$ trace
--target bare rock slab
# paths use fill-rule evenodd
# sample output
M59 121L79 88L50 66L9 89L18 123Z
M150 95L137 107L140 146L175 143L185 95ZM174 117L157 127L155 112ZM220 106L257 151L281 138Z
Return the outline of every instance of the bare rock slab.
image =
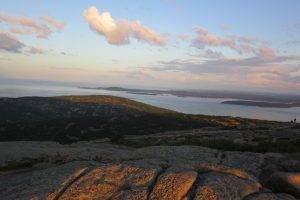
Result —
M150 200L180 200L187 196L188 193L192 187L197 177L197 173L193 171L175 172L177 171L168 171L160 176L157 181L150 195Z
M12 200L19 199L17 200L40 199L55 199L55 197L63 188L69 184L84 172L87 168L91 166L89 162L79 162L76 161L65 164L45 169L38 169L19 172L13 172L0 175L0 199L7 200Z
M206 173L199 176L199 184L195 196L194 200L214 200L233 199L237 200L242 199L248 195L253 193L258 192L261 187L261 184L255 181L248 179L242 179L233 175L214 172L209 172L211 173Z
M67 189L60 199L64 200L71 199L99 199L103 200L108 199L144 199L147 197L148 189L153 183L156 177L161 169L159 167L155 168L144 168L136 166L122 165L104 165L96 168L85 175L78 180Z

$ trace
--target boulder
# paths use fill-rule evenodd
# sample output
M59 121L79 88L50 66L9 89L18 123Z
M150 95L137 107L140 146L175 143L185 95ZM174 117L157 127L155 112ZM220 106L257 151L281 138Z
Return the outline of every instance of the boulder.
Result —
M262 166L264 163L264 159L265 159L263 154L250 152L242 152L244 153L238 152L234 152L226 151L228 152L224 152L224 157L221 161L221 164L224 165L231 167L238 168L244 170L248 173L255 176L255 177L259 177L262 171Z
M206 172L204 171L220 172L218 173L230 174L243 179L255 179L255 177L250 176L248 173L241 169L230 167L214 163L204 163L199 166L198 170Z
M98 167L91 171L71 185L64 193L59 199L65 200L72 199L99 199L103 200L108 199L134 199L137 197L141 197L141 199L147 195L149 187L153 184L158 174L161 169L158 167L155 168L151 167L148 168L135 166L123 165L118 165L115 164L111 165L105 165Z
M168 171L160 176L157 181L150 195L150 200L180 200L187 196L188 193L192 187L197 177L197 173L193 171L175 172L177 171Z
M261 184L257 182L252 180L239 178L233 175L214 172L208 172L210 173L201 174L199 177L199 182L198 187L195 194L195 200L212 200L229 199L233 199L237 200L242 199L248 195L253 193L258 192L261 187Z

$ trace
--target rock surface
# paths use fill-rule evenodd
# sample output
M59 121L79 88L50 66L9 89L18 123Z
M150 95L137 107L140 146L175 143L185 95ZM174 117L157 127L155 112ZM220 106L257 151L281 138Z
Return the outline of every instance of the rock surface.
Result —
M79 171L84 169L92 165L92 162L81 162L75 161L63 165L55 166L44 169L31 169L23 171L17 171L6 173L0 174L0 195L1 199L15 200L16 199L29 199L34 197L37 199L44 199L52 193L57 192L64 187L65 183L73 177L77 175ZM51 195L52 198L56 195Z
M272 174L270 179L270 183L274 190L281 192L284 192L292 194L300 198L300 172L296 173L290 172L276 172Z
M281 193L277 194L271 193L260 193L252 195L251 195L244 200L297 200L292 196L287 194Z
M230 199L242 199L248 195L257 192L261 187L260 183L247 179L242 179L238 177L232 175L212 172L200 175L200 183L196 192L195 198L193 199L200 200L207 200Z
M51 200L68 199L133 200L138 199L145 200L166 199L164 200L183 199L190 200L194 199L217 200L238 199L253 200L274 199L291 200L298 196L299 172L298 173L299 160L297 155L248 153L239 152L221 151L202 147L188 146L157 146L141 148L128 148L98 141L92 142L82 142L70 145L64 145L48 142L6 142L0 143L0 194L1 200L28 199L47 199ZM267 183L274 181L271 188ZM270 170L269 165L276 166Z
M180 200L187 196L188 191L191 189L197 177L197 173L193 171L188 171L184 172L167 172L163 174L159 177L157 182L154 187L150 195L150 200L167 200L171 199L176 200Z
M61 197L60 199L117 199L125 196L126 199L129 199L137 197L142 198L146 196L149 187L154 181L160 169L159 167L155 168L144 168L132 166L116 165L105 166L97 167L80 179L70 187L68 189Z

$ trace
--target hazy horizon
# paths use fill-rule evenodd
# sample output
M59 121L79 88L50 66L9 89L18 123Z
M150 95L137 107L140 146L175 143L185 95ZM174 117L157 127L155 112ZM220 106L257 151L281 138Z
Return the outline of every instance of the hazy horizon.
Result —
M299 12L300 2L296 0L280 1L240 1L236 0L224 1L190 1L160 0L148 2L142 1L95 1L91 0L82 2L71 3L67 1L40 1L36 0L24 1L11 0L2 2L0 10L0 79L19 79L41 81L49 81L97 86L112 86L163 89L183 89L227 91L264 92L286 94L300 94L300 17Z
M163 90L186 91L197 91L220 92L229 93L234 92L232 93L250 94L254 94L275 95L282 95L293 96L297 97L300 96L300 94L291 92L289 91L275 92L262 90L232 90L228 89L224 90L219 89L197 88L184 88L176 87L178 88L166 87L157 87L147 86L131 85L123 84L125 85L111 84L94 83L82 82L72 82L48 80L32 79L16 79L10 78L0 77L0 84L3 84L7 86L13 86L11 85L20 86L24 86L28 85L37 86L44 86L49 87L47 86L68 87L78 88L83 87L91 88L104 87L102 88L119 87L125 89L134 89L155 90L159 90L163 91Z

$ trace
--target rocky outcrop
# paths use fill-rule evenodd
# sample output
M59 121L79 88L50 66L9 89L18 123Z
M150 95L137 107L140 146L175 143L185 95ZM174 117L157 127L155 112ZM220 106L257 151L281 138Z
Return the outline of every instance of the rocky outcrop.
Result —
M84 174L85 169L92 166L94 162L82 162L74 161L63 165L53 166L48 167L44 169L33 169L13 171L0 174L0 195L1 199L7 200L26 199L30 199L34 197L36 199L45 199L48 195L50 199L56 199L57 194L61 193L73 183L77 180L77 178Z
M188 191L191 189L197 177L197 173L193 171L189 171L179 172L171 171L163 174L159 177L157 182L154 187L150 195L150 200L167 200L171 199L176 200L180 200L187 196Z
M133 165L121 164L109 164L78 162L71 162L57 167L53 167L45 169L30 171L14 174L1 175L0 195L5 199L28 199L32 198L37 199L61 200L76 199L120 199L135 200L133 199L168 200L195 199L210 199L207 197L216 197L211 199L240 199L249 194L257 192L260 187L260 184L251 180L240 178L236 176L225 173L216 172L198 173L194 171L180 171L171 167L163 169L159 166L151 165L146 163ZM192 193L196 191L196 195ZM201 181L197 182L198 178Z
M115 165L110 165L108 166L101 166L94 169L75 183L62 195L60 199L104 199L108 199L112 198L117 199L131 199L137 197L142 199L147 196L148 189L155 179L157 175L161 169L158 167L149 167L145 168L133 166Z
M135 149L95 141L93 142L82 142L70 145L61 145L49 142L42 142L36 143L30 142L0 143L0 194L1 200L28 199L47 199L51 200L84 199L148 200L163 199L167 200L180 199L190 200L194 199L207 200L225 200L230 199L239 200L252 200L275 199L291 200L298 196L299 186L298 157L294 155L284 155L276 156L269 154L250 153L222 151L201 147L189 146L158 146Z
M211 173L202 174L199 179L200 181L195 197L196 200L208 200L231 199L242 199L248 195L257 192L261 187L260 183L248 179L244 179L237 177L233 175L225 174L214 172L209 172Z
M66 179L58 189L58 190L54 192L47 197L49 199L58 200L69 187L76 181L81 177L85 175L89 169L88 167L84 167L86 168L78 169L80 170L74 172L68 179Z
M211 171L218 172L220 173L233 175L240 178L245 179L254 179L256 178L252 177L244 171L241 169L229 167L223 165L212 163L204 163L206 164L202 164L199 168L199 170L206 171Z

